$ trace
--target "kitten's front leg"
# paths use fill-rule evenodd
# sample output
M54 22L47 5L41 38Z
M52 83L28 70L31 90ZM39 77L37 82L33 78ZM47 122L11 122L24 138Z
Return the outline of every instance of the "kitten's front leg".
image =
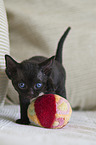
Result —
M20 104L20 108L21 118L17 120L16 119L16 123L21 124L25 124L26 125L30 124L27 114L27 110L30 103L30 100L29 99L25 99L21 96L19 96Z

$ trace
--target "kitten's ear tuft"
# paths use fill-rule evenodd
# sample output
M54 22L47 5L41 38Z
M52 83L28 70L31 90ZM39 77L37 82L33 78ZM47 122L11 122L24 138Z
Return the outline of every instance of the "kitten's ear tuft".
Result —
M46 60L39 64L40 68L41 68L43 73L47 75L49 75L52 69L53 62L55 61L55 56L52 56L52 57Z
M10 56L9 55L5 55L6 67L5 71L9 79L11 79L14 74L15 74L17 69L16 68L18 63Z

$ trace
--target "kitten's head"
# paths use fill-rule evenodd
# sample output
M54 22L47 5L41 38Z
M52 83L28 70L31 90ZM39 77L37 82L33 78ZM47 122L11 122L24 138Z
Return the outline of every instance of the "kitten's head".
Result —
M50 80L50 86L51 84L53 85L50 79L49 78L52 68L53 63L54 61L54 57L47 59L44 62L40 63L33 63L29 60L26 60L20 63L16 62L13 58L8 55L5 56L6 64L6 70L5 70L7 75L9 79L11 79L13 85L15 89L16 89L20 96L26 98L31 99L40 95L41 92L46 93L51 90L48 90L48 83Z

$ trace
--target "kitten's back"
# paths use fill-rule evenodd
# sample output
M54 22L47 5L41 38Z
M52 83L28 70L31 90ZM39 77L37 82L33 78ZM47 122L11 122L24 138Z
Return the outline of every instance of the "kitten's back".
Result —
M42 62L48 59L47 57L41 56L35 56L31 58L28 60L34 63L38 63L37 64Z

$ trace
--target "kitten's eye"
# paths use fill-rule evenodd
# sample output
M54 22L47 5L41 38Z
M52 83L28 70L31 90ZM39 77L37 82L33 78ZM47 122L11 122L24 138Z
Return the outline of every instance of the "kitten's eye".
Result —
M37 89L42 87L42 83L37 83L36 86Z
M26 87L25 83L21 82L22 83L18 83L18 87L21 89L25 89Z

